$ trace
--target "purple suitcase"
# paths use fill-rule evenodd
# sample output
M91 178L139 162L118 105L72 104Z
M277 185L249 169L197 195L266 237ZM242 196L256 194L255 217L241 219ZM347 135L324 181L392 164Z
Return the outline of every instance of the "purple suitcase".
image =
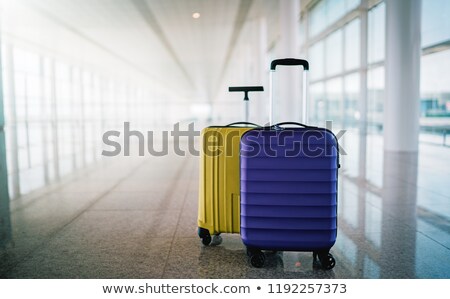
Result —
M250 262L255 268L264 266L265 254L260 250L303 251L313 251L313 265L332 270L336 262L329 251L335 242L337 233L337 183L339 163L338 141L330 130L289 122L252 130L245 133L241 139L240 169L241 173L241 237L246 247ZM308 61L296 59L282 59L271 62L271 104L272 102L272 75L277 65L302 65L305 71L304 79L309 68ZM306 120L306 107L304 103L303 116ZM302 98L306 98L305 87Z

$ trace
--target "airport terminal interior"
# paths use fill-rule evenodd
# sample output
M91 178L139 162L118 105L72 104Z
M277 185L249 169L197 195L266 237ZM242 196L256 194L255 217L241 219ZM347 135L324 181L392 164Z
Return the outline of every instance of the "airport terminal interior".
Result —
M443 278L450 278L450 190L450 71L450 0L111 0L1 0L0 121L0 278ZM312 252L267 251L264 268L251 267L240 234L222 234L222 244L204 246L197 234L197 224L200 173L200 130L211 125L225 125L245 119L243 94L227 92L229 86L262 85L265 92L249 93L249 121L262 125L269 123L269 70L271 60L286 57L307 59L310 64L307 82L301 81L302 69L287 67L277 69L274 81L274 120L302 122L302 89L307 90L308 124L329 128L339 137L341 165L338 182L338 227L336 244L330 249L337 263L331 271L313 267ZM117 148L104 138L105 134L114 134Z

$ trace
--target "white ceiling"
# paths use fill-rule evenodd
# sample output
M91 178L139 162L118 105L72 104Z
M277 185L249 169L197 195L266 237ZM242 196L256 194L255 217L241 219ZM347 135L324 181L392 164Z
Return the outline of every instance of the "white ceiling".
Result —
M118 61L133 71L167 86L186 98L207 101L213 101L217 90L233 73L226 69L232 65L228 63L231 59L252 59L253 55L236 57L240 54L250 51L261 45L252 45L260 33L258 20L265 19L268 26L267 46L277 38L278 1L273 0L40 0L3 0L3 30L13 35L32 40L54 51L72 51L71 56L81 56L84 62L109 64L109 61ZM77 39L76 45L64 42L69 35ZM192 18L193 12L199 12L202 16L198 19ZM16 13L8 13L14 7ZM33 18L29 16L34 14L39 16Z

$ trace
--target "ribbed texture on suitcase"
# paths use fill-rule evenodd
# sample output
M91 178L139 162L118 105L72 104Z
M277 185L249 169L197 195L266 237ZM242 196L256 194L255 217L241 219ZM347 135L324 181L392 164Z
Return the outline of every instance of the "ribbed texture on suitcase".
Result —
M202 147L200 163L199 201L198 220L198 226L209 230L210 234L225 233L239 233L240 229L240 202L239 157L240 137L251 128L225 127L212 127L202 130Z
M247 132L241 139L241 234L244 245L261 249L308 251L331 248L336 240L337 226L337 183L338 153L336 139L332 133L323 129L312 130L304 129L287 129L282 131L254 130Z

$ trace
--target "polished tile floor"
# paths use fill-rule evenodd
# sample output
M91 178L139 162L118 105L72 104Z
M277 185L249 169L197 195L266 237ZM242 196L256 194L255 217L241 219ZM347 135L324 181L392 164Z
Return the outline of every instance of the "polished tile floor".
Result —
M419 157L405 154L387 154L367 157L367 180L360 180L353 176L354 170L350 166L341 170L339 189L339 230L336 244L332 250L337 262L336 267L329 272L312 268L312 254L291 252L267 254L266 268L256 269L249 266L244 248L238 235L223 235L223 244L215 247L203 247L196 234L198 175L198 157L176 157L118 158L110 159L77 173L57 184L11 203L10 228L11 241L0 250L0 277L7 278L450 278L450 148L422 143ZM344 164L351 156L343 158Z

